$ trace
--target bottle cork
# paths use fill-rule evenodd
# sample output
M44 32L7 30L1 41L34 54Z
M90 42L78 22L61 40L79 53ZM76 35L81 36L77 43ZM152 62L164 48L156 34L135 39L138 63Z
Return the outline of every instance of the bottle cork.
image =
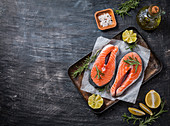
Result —
M157 16L155 15L159 14L160 9L159 8L159 7L155 5L151 5L148 10L150 15L153 16Z
M151 11L154 15L155 14L159 12L159 7L157 6L152 6Z

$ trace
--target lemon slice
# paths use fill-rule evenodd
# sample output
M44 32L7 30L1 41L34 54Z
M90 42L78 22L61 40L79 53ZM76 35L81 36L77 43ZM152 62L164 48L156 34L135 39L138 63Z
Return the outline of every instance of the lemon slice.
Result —
M101 107L103 104L103 99L100 95L92 94L88 99L88 104L91 108L96 109L102 108Z
M135 108L129 107L128 109L130 113L137 116L142 116L146 114L144 112L140 110Z
M132 43L136 41L137 39L137 34L132 32L134 31L132 30L125 30L122 35L123 42L124 41L128 43Z
M145 105L143 103L139 103L140 108L150 115L153 115L152 111Z
M145 102L148 107L153 108L158 108L161 102L161 99L159 94L155 91L154 90L150 90L146 95L145 98Z

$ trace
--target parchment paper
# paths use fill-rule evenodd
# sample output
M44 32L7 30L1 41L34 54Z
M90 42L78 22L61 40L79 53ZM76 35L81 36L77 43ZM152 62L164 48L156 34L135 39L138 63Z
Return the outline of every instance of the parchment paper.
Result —
M111 94L105 90L101 92L92 86L89 81L90 70L87 70L85 72L82 81L81 90L94 94L98 94L102 96L104 98L111 99L109 100L114 100L118 99L123 101L133 103L135 104L139 91L140 88L143 81L144 76L144 72L148 64L148 63L150 56L150 50L139 45L133 50L133 51L138 53L140 56L143 62L143 70L141 75L137 81L132 85L120 96L115 98L111 96ZM109 43L115 45L117 45L119 48L119 54L116 59L116 70L122 57L127 53L130 52L130 49L127 50L128 46L124 41L116 40L112 39L112 40L105 38L101 36L99 37L98 37L95 44L92 52L92 56L95 54L98 49L102 49L105 45ZM110 86L113 84L114 80L113 78L112 80L109 84ZM90 69L92 68L93 64L92 62L89 66ZM114 78L116 77L117 71L115 71L115 75Z

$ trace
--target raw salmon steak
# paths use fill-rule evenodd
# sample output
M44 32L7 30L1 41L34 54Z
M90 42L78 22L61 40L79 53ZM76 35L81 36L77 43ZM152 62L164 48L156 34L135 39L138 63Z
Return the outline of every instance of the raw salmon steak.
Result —
M96 87L101 87L109 83L111 80L115 72L116 62L116 58L119 48L118 50L118 46L114 46L114 45L109 44L105 46L100 53L97 58L94 64L93 65L91 72L90 80L92 80L92 84Z
M129 52L131 53L126 54L120 61L118 68L118 70L114 83L111 88L110 91L111 95L114 96L119 96L130 86L139 78L142 72L142 61L140 57L137 53L133 52ZM126 62L127 60L130 61L130 59L137 61L138 61L138 65L134 64L133 65L131 64Z

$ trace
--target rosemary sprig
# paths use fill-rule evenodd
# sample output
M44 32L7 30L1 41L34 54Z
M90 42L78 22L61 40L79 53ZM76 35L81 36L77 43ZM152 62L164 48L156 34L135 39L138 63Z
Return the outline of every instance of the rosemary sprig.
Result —
M115 10L116 14L120 15L123 19L125 15L132 16L128 13L131 9L135 9L138 5L140 2L139 1L141 0L129 0L125 2L119 5L121 6L117 9L119 10Z
M127 49L125 50L130 49L132 52L134 48L137 47L137 42L135 42L131 44L128 44L128 48L125 48Z
M164 113L168 111L169 110L164 110L164 108L165 102L161 102L161 108L158 113L156 113L151 116L144 118L146 119L140 118L138 118L132 115L131 116L127 116L125 113L122 115L123 119L123 121L127 121L128 125L129 123L129 121L133 121L133 125L134 124L138 121L139 122L139 126L144 126L151 125L154 121L155 123L156 119L158 119L162 113Z
M98 69L96 65L95 67L96 67L97 74L95 75L95 79L98 75L98 79L101 79L101 75L104 76L104 73L100 72L102 71Z
M83 66L77 67L76 65L77 69L78 70L75 70L72 74L73 79L74 78L80 75L83 71L88 69L89 64L95 60L97 56L97 54L98 54L100 50L97 50L97 51L94 56L90 57L92 58L88 57L87 57L82 65Z
M142 118L137 118L131 114L131 116L127 116L125 112L122 116L123 118L123 122L126 121L129 125L129 121L133 120L131 121L133 121L133 125L135 125L136 121L140 121L141 119Z
M161 114L166 112L169 110L164 110L164 108L165 102L162 102L161 104L161 108L159 112L154 114L154 115L151 116L147 118L146 116L145 120L141 120L139 124L139 126L147 126L147 124L151 125L152 123L156 121L156 119L158 119L159 118Z
M139 65L141 65L135 56L135 59L134 57L130 57L129 55L129 59L125 60L122 60L126 63L130 65L127 66L131 66L135 65L135 73L136 73Z

